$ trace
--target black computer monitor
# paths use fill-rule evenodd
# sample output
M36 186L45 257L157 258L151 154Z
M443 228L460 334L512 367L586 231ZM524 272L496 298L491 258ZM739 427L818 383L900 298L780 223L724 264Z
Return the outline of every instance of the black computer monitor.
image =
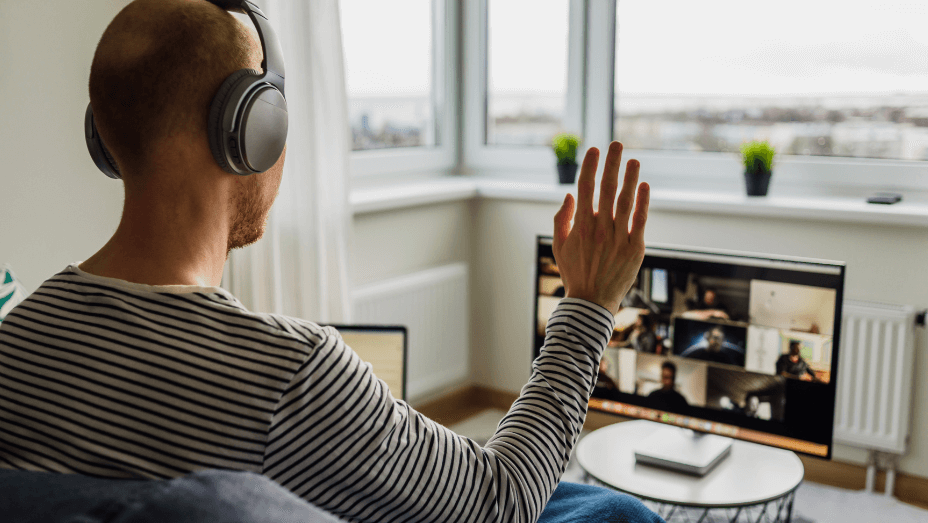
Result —
M824 458L831 458L840 329L845 267L841 262L670 246L649 246L638 276L616 317L616 327L604 354L589 407L593 410L663 423L769 445ZM565 292L552 251L552 237L538 236L534 333L535 358L543 345L547 320Z

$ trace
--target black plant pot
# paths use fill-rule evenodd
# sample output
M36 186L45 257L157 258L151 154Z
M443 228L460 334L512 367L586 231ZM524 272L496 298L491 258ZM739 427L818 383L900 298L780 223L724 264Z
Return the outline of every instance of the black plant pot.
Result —
M560 184L573 184L575 180L578 164L574 163L558 163L557 165Z
M745 170L744 174L747 193L748 196L766 196L768 191L769 184L771 176L771 171L751 171Z

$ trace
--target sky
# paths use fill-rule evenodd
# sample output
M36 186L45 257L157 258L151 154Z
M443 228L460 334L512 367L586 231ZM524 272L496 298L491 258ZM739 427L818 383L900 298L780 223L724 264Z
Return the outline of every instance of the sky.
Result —
M779 0L772 2L718 0L702 2L619 0L617 26L616 85L621 92L641 94L721 94L744 95L870 93L928 90L928 2L898 1L869 2L810 0Z
M780 0L768 2L749 0L618 0L617 23L616 86L622 93L646 95L684 94L773 95L928 92L928 1L873 1ZM423 94L430 90L431 13L429 0L340 0L348 95ZM563 92L567 82L567 0L489 0L489 85L492 92L522 91Z

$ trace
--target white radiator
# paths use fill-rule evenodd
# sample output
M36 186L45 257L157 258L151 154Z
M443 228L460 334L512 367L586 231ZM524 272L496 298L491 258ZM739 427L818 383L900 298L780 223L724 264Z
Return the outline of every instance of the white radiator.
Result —
M408 330L407 395L410 402L448 386L466 380L469 376L469 332L468 269L465 263L456 263L362 286L352 293L353 323L394 324L405 325Z
M911 307L852 301L844 301L839 358L834 439L836 442L875 451L903 454L907 448L913 395L915 310Z

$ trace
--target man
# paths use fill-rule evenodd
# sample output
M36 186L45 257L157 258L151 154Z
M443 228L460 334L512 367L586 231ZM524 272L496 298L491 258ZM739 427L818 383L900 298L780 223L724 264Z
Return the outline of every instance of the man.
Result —
M689 309L682 314L683 317L702 320L716 319L729 320L730 318L727 308L721 303L717 293L714 288L708 288L703 291L701 299L695 300L689 304Z
M649 314L640 314L637 319L633 329L626 344L638 352L656 353L657 337L654 331L654 318Z
M650 393L647 398L655 401L655 408L675 412L680 412L689 405L684 396L675 390L676 365L669 360L662 363L661 374L661 379L662 387Z
M245 177L226 173L216 164L209 149L206 124L210 100L226 76L244 67L260 68L261 47L231 14L201 0L136 0L123 9L108 26L97 47L90 73L90 97L98 131L118 164L125 184L124 212L114 236L93 256L56 274L8 315L0 331L0 466L117 478L169 478L214 468L260 472L319 507L349 520L468 521L534 522L556 486L581 429L600 358L614 325L614 316L643 259L649 187L638 183L639 162L630 159L620 191L621 143L609 144L597 212L592 204L599 150L591 147L582 163L577 201L569 193L555 217L553 251L567 291L547 324L546 342L530 380L488 444L484 448L424 417L397 399L333 330L305 320L249 311L219 285L228 251L259 240L279 186L285 153L270 170Z
M618 387L614 380L610 375L609 360L604 357L600 360L599 369L595 384L595 388L598 393L607 394L618 391Z
M720 326L715 326L706 332L703 339L699 343L695 344L684 351L680 356L706 361L744 367L744 354L738 350L736 346L726 341L723 328Z
M808 381L819 381L811 368L808 364L800 355L800 342L792 339L789 343L789 350L788 354L781 354L776 363L776 373L781 376Z

